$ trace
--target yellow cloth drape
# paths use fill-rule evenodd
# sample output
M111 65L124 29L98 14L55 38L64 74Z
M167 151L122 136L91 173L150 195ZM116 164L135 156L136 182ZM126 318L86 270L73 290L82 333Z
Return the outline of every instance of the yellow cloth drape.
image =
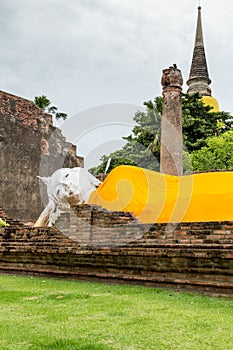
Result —
M119 166L111 172L97 190L92 193L89 199L89 203L99 205L109 210L133 212L140 222L144 223L193 222L199 222L233 220L233 172L214 172L188 175L179 177L163 174L141 168L130 166Z

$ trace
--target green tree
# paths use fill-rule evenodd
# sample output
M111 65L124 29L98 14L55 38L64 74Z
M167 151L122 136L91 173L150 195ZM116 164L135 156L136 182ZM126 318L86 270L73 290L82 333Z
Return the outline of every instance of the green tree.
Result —
M197 93L192 95L184 94L182 102L183 122L183 139L185 148L190 152L197 150L206 145L207 139L212 136L220 135L226 131L231 129L232 125L232 118L229 113L225 112L211 112L212 107L204 105L199 94Z
M120 150L113 152L108 156L103 156L98 167L90 169L93 173L99 173L104 171L109 157L111 157L111 164L108 171L110 171L115 167L122 164L126 164L134 165L157 171L159 171L160 149L162 101L162 97L156 97L154 102L150 101L143 103L146 107L146 112L136 112L134 119L136 125L129 136L122 138L128 141L124 147ZM185 171L192 171L192 166L189 155L207 145L207 139L214 136L218 136L231 129L233 123L232 118L228 112L211 112L212 107L204 105L199 94L197 93L192 95L184 94L182 100L183 124L184 160L184 165Z
M51 105L51 101L46 97L48 96L43 95L41 96L37 96L35 97L33 102L39 107L45 111L47 113L54 115L56 119L63 119L63 120L67 119L67 114L62 112L57 112L57 107Z
M194 171L200 171L215 170L219 169L222 170L226 170L233 169L233 131L228 131L219 136L215 136L207 138L206 142L206 146L203 147L199 150L193 152L190 156L191 161L192 165Z

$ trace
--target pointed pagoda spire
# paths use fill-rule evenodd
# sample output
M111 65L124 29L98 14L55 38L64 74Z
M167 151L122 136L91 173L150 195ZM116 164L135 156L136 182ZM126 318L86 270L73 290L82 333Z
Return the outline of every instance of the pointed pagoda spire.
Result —
M189 78L187 84L189 87L187 93L192 94L198 92L202 95L211 96L211 90L209 86L211 82L209 77L206 58L205 53L203 35L202 27L201 12L201 5L198 8L198 14L196 32L195 42L192 61Z

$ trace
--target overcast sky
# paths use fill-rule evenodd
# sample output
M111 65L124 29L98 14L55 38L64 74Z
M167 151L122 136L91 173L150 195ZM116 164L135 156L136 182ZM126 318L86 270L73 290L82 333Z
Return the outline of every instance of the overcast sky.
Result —
M1 24L0 41L1 52L0 61L0 89L30 99L43 94L48 96L55 106L72 116L76 115L75 119L78 124L85 123L85 117L81 116L78 122L79 115L93 107L105 104L126 104L127 112L129 106L142 106L143 102L161 94L161 70L174 63L182 70L184 81L187 81L192 57L197 17L198 0L42 0L0 0L0 20ZM205 47L213 96L217 98L221 109L233 113L232 59L233 55L233 0L203 0L201 4ZM109 117L111 122L118 122L117 116ZM125 122L130 124L130 118L125 117ZM188 90L185 83L182 91ZM130 107L130 114L135 109ZM121 116L119 122L123 123Z

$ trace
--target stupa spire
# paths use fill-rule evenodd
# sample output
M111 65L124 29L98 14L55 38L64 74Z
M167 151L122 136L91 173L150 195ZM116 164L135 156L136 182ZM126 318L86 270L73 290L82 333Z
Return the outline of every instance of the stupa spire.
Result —
M187 92L190 94L198 92L202 95L207 96L211 96L211 90L209 86L211 82L209 77L207 64L205 52L202 27L201 10L201 6L198 6L198 14L196 32L195 42L190 73L187 83L189 87Z

